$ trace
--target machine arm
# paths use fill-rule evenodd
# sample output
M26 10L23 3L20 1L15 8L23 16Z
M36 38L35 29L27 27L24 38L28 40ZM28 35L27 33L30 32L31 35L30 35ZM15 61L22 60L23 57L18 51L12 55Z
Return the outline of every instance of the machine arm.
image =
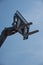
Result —
M7 27L9 28L5 28L2 32L0 36L0 48L5 40L6 40L7 36L9 36L16 33L15 29L13 28L15 27Z

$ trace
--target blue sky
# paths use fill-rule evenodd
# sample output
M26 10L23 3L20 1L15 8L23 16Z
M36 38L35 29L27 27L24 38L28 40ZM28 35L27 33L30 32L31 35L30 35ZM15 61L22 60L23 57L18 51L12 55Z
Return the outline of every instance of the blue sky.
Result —
M0 49L0 65L43 65L43 0L4 0L0 1L0 35L2 31L5 27L13 26L11 25L13 21L14 12L15 14L16 10L19 10L21 12L24 17L28 22L31 21L33 22L33 24L30 28L30 31L37 29L39 29L39 33L37 33L33 35L29 36L28 40L26 40L24 41L22 37L19 33L17 33L14 35L8 37Z

